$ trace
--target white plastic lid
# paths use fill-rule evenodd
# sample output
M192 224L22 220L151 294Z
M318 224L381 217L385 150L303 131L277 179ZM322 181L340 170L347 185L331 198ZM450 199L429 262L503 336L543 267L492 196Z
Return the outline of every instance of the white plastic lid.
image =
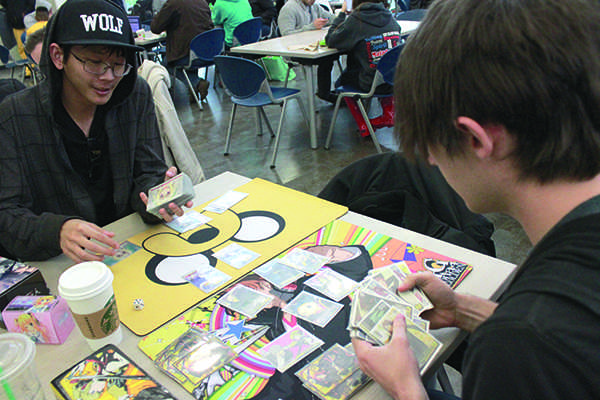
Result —
M96 261L78 263L64 271L59 278L58 289L60 296L68 300L80 300L92 297L99 293L112 284L113 278L113 274L107 266L101 262Z
M0 365L2 373L0 373L0 379L6 379L17 373L21 372L33 362L35 355L35 345L31 339L23 334L17 333L5 333L0 335Z

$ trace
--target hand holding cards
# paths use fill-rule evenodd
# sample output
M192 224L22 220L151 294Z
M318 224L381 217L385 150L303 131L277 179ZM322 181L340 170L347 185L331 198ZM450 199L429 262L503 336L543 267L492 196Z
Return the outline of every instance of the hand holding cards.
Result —
M150 189L148 195L147 212L148 212L160 218L159 209L164 208L169 212L168 204L173 203L181 207L194 198L194 189L191 179L184 173L180 173L172 178Z

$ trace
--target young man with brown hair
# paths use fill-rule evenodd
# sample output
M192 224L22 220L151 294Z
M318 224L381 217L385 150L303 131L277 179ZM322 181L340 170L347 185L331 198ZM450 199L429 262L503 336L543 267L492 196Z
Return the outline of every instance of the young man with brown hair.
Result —
M418 30L409 39L398 64L395 81L396 125L406 155L426 159L437 167L474 213L503 212L519 220L534 247L498 303L453 291L430 273L414 273L397 289L403 291L418 284L427 294L436 307L424 313L432 328L457 327L471 333L464 360L462 396L466 399L600 399L600 185L600 4L594 0L439 0L433 3ZM380 348L358 340L353 342L361 367L396 399L424 399L428 395L421 382L414 355L408 345L403 316L398 316L394 323L392 340Z

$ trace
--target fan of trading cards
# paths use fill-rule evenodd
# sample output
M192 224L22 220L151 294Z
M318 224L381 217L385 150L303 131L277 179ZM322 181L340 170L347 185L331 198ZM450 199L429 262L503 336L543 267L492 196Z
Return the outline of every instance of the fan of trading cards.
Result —
M418 287L406 292L397 292L396 289L411 271L405 263L401 262L393 264L370 271L369 275L363 280L355 291L352 302L348 328L350 332L350 337L364 340L377 345L384 345L390 340L394 318L401 312L406 318L407 333L410 346L415 354L421 371L427 367L443 345L433 336L429 332L429 321L420 318L419 316L422 312L433 308L432 303Z

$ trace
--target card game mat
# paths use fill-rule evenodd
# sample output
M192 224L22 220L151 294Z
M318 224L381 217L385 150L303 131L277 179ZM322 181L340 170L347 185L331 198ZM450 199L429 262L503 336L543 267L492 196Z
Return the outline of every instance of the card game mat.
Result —
M143 232L128 239L121 247L127 250L122 259L113 260L114 287L120 320L137 335L145 335L210 295L288 248L346 212L348 208L278 185L257 178L235 190L249 195L222 213L210 212L203 209L211 202L196 206L194 210L211 219L208 223L181 234L163 224L154 226ZM216 283L204 282L204 286L196 286L182 277L193 275L195 271L205 271L211 268L218 276L214 277ZM132 304L137 299L143 299L144 309L138 312ZM201 279L206 274L198 273L196 278ZM210 291L205 292L200 287Z
M349 320L351 289L337 288L334 281L320 287L309 282L321 273L330 269L356 282L360 281L372 271L399 262L404 262L412 272L430 270L454 288L472 271L472 266L420 247L341 220L335 220L303 239L274 260L279 262L298 249L305 249L326 256L329 260L316 274L304 273L292 283L280 276L277 271L285 271L284 262L277 265L281 268L267 268L263 271L252 272L206 299L182 315L143 338L139 343L139 348L156 363L158 358L162 369L184 364L180 360L182 349L164 358L165 349L184 347L176 345L190 328L208 331L231 345L239 356L230 362L218 363L211 361L219 357L205 357L203 363L211 363L212 374L197 382L182 378L178 382L197 399L215 400L257 398L288 398L289 393L279 393L277 388L287 387L296 399L294 390L303 390L303 384L294 373L336 344L344 346L350 342L349 332L346 328ZM221 300L240 284L272 296L272 301L252 318L221 305ZM275 363L269 362L264 348L270 343L295 329L299 325L322 341L322 345L307 354L300 354L300 343L306 343L308 335L301 332L300 337L290 341L282 354L286 356ZM306 300L298 307L290 307L294 301L310 292L314 295L330 300L337 298L339 290L346 295L337 302L344 308L324 310L334 314L324 327L319 326L319 318L323 312L319 304ZM356 378L358 388L364 381L364 375ZM285 372L276 372L280 363L284 363ZM317 382L304 382L304 389ZM285 286L275 284L271 282L284 282ZM343 399L332 395L327 398ZM206 370L208 366L204 365L199 369ZM262 332L257 327L267 330Z

